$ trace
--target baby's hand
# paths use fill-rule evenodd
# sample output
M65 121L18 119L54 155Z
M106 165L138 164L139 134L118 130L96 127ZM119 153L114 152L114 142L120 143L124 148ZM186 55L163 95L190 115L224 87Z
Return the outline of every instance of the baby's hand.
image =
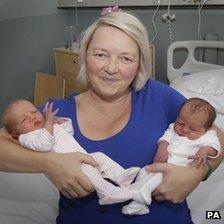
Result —
M52 111L53 109L53 102L49 103L48 101L45 105L43 112L46 120L46 122L51 122L49 123L53 122L52 123L54 122L54 118L57 113L59 109L58 108L54 111Z
M198 160L197 164L199 165L204 164L206 164L206 161L208 157L216 157L218 153L216 149L212 147L208 146L203 146L205 147L201 147L195 155L189 157L189 159L196 159Z
M203 149L202 147L201 149L199 149L197 153L194 155L189 157L189 159L197 160L197 165L199 166L203 164L204 166L206 163L208 152L208 151Z
M154 159L154 162L159 163L166 163L168 159L168 153L167 148L162 147L158 147L156 155Z
M160 142L159 140L156 156L155 154L154 162L157 163L166 163L168 159L168 150L167 150L169 143L167 141L163 140L161 140Z
M61 124L65 123L67 120L66 118L60 117L55 116L54 119L54 123Z

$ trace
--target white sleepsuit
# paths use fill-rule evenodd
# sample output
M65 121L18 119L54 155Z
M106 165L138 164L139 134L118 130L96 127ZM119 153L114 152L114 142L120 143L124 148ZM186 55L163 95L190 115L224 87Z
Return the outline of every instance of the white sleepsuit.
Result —
M214 157L209 157L212 158L216 158L220 152L221 148L218 137L215 130L208 130L204 135L199 138L194 140L190 140L186 137L180 136L174 131L174 124L170 124L169 128L168 128L164 134L159 140L160 141L164 140L168 142L169 144L167 150L168 148L168 163L169 163L182 166L187 166L194 160L188 159L188 157L196 154L197 152L201 147L208 146L212 147L217 150L217 155Z
M89 179L97 193L99 197L99 204L108 204L117 203L132 199L141 202L145 202L145 201L140 190L131 190L126 187L134 180L140 168L138 167L132 167L126 170L107 156L100 152L90 154L100 165L96 168L84 163L81 165L82 170ZM54 124L53 129L53 136L44 128L36 130L26 134L20 134L19 139L20 144L31 149L38 151L54 151L58 153L78 152L87 153L78 143L73 136L74 132L70 118L69 120L67 117L65 122L61 124ZM120 186L116 186L103 178L109 178Z

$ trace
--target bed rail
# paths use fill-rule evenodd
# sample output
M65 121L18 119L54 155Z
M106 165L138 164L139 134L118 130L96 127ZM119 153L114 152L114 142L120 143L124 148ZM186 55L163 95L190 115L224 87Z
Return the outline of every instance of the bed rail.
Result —
M213 64L202 62L196 60L194 55L195 51L195 49L200 48L215 48L224 49L224 41L180 41L176 42L173 42L173 43L169 45L167 52L167 75L169 82L171 82L175 79L187 73L193 73L203 71L205 70L222 69L224 68L224 66ZM180 68L176 69L173 64L174 51L179 48L182 48L187 49L188 53L186 60Z

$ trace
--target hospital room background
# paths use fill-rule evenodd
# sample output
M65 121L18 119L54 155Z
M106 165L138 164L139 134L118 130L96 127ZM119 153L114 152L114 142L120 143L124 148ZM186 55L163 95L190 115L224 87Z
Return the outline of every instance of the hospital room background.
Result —
M68 34L66 27L72 25L77 25L77 35L83 30L95 19L100 15L100 8L86 8L78 9L77 13L78 21L76 21L76 16L75 9L58 9L56 0L39 1L37 0L22 0L18 1L8 0L0 0L0 44L1 48L0 55L0 84L1 88L0 101L0 114L8 103L15 98L24 98L32 100L34 87L35 75L37 71L46 73L55 74L54 68L53 49L59 47L63 47L68 39ZM175 41L188 40L197 40L198 18L198 11L196 7L185 6L187 7L171 7L171 12L175 14L175 19L173 23L173 38ZM161 6L154 19L157 31L157 35L153 42L155 45L156 78L162 81L166 82L166 51L169 44L169 34L166 23L162 21L162 15L167 12L167 7ZM224 10L222 6L208 8L204 6L202 15L201 30L202 36L209 32L214 32L220 40L224 40L224 29L222 29L222 22L224 19ZM154 38L154 33L152 23L152 18L157 6L152 7L135 7L127 8L139 16L148 30L150 39Z
M17 1L13 0L1 0L0 5L0 115L6 106L13 100L20 98L24 98L33 101L34 94L35 76L36 72L40 72L50 74L55 74L55 63L53 55L54 49L65 46L70 40L70 35L69 28L71 25L75 29L74 36L78 39L78 35L100 15L101 7L76 7L76 0L69 2L74 2L74 7L68 8L58 8L57 0L21 0ZM155 1L153 6L129 7L120 7L131 11L138 15L142 20L148 31L150 40L153 44L155 48L155 78L163 82L168 83L167 70L167 48L171 42L203 39L224 41L224 31L223 27L224 15L224 5L208 5L209 1L200 1L200 8L196 2L194 6L183 6L163 5L162 2L170 2L165 0ZM205 205L209 201L203 201L208 194L206 190L213 191L215 187L218 188L208 200L220 200L212 207L206 208L224 212L224 206L223 192L224 186L224 174L222 178L217 174L213 174L209 179L210 186L204 186L194 194L194 200L190 199L190 204L194 210L193 214L197 224L213 223L205 220ZM51 223L50 218L55 216L57 208L57 199L53 198L55 189L50 186L53 190L53 193L49 192L47 197L45 189L40 193L42 202L47 204L33 211L29 204L24 204L24 212L27 208L30 214L36 216L39 221L42 219L42 223ZM5 205L6 195L12 194L9 189L3 193L7 181L12 181L11 175L3 184L3 178L0 174L1 185L0 190L0 224L3 219L9 219ZM221 50L215 60L218 64L224 66L224 55ZM174 18L170 25L166 20L167 13L171 13ZM45 220L42 214L40 220L37 214L49 212L48 221ZM219 86L224 94L224 69L222 76L223 84ZM175 63L179 64L183 56L175 57ZM25 199L20 192L20 206L22 201L31 202ZM29 215L25 212L19 216L23 215L27 221ZM224 114L224 106L221 106L220 113ZM223 223L224 217L222 217L222 221L213 222L215 223ZM224 104L224 95L221 95L223 100L222 105ZM46 202L48 195L50 203ZM220 173L224 173L222 166ZM213 81L211 76L207 79ZM33 201L37 202L35 196L31 196L36 200ZM116 4L120 1L112 1ZM14 175L17 184L18 179ZM13 205L17 206L14 200ZM40 223L32 221L31 223ZM49 207L54 203L53 207ZM16 223L20 223L17 219Z

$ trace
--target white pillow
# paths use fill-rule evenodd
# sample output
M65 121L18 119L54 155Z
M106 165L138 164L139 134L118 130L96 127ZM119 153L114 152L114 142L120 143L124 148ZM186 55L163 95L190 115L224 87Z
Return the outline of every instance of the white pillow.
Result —
M213 77L201 83L193 85L187 89L190 91L204 95L220 95L224 93L224 87L223 78L221 78Z
M213 105L216 110L217 113L224 114L224 69L221 69L217 70L212 70L200 72L185 76L183 76L175 80L169 85L184 95L186 98L197 97L201 98L210 102L212 106Z

